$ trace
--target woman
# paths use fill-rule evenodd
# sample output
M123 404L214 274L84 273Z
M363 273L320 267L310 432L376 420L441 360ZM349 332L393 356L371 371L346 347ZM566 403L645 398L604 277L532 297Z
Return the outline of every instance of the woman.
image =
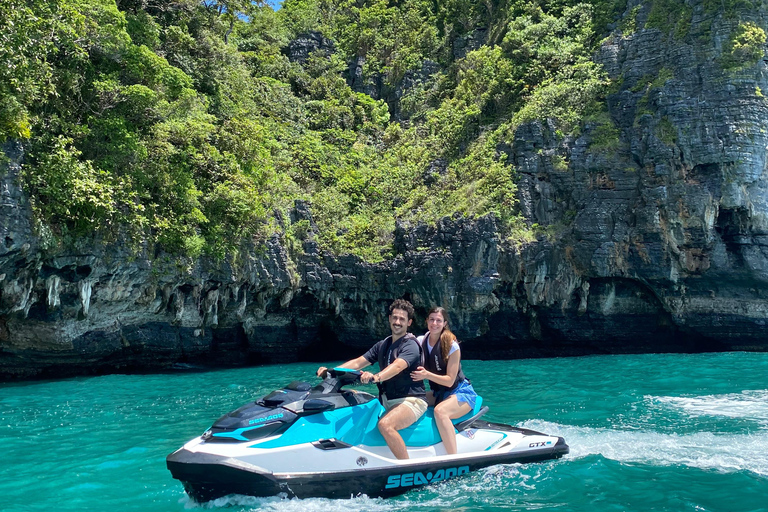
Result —
M460 363L461 357L459 346L455 335L449 330L447 313L441 306L430 309L427 319L428 333L418 338L425 356L425 364L410 374L413 380L429 379L431 391L427 394L428 401L435 404L434 417L447 454L457 454L455 430L451 420L462 416L474 409L477 394L463 374Z

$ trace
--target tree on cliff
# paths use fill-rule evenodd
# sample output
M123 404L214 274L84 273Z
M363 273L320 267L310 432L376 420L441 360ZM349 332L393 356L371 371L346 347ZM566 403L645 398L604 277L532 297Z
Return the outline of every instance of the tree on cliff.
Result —
M578 129L584 116L599 110L609 81L591 56L606 25L624 6L614 2L525 1L415 0L286 0L280 10L254 2L181 0L171 3L148 0L12 0L0 7L0 138L24 139L28 149L23 178L39 220L40 233L51 249L97 232L101 238L127 240L137 249L155 247L176 255L224 257L277 231L293 239L314 235L325 249L376 260L389 256L395 221L433 223L447 215L497 215L502 236L530 238L517 206L514 162L507 161L504 149L522 122L548 118L562 134ZM290 41L307 32L319 32L332 43L330 48L315 48L303 59L289 58ZM297 198L310 202L317 231L286 225L286 213Z

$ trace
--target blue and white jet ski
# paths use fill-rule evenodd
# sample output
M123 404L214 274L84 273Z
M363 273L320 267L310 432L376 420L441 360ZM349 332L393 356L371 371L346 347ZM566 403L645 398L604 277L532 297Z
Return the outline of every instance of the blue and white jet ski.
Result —
M328 376L317 387L305 382L293 382L283 389L277 390L220 418L203 435L193 439L167 457L167 467L194 500L203 502L231 494L266 496L349 498L360 495L384 497L400 494L414 488L460 476L483 467L499 464L538 462L561 457L570 450L563 438L480 419L488 410L479 396L474 410L453 422L457 432L457 455L446 454L430 408L414 425L400 432L407 446L410 460L396 460L378 430L377 423L384 410L377 398L366 392L341 388L359 381L360 372L338 368L328 372Z

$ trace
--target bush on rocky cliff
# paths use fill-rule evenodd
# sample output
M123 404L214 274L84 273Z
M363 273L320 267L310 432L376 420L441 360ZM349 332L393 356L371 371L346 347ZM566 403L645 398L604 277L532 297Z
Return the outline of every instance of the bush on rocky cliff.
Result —
M753 65L764 56L764 46L766 42L766 33L762 28L751 22L745 22L740 24L730 37L726 50L721 61L723 68L728 69L736 69Z

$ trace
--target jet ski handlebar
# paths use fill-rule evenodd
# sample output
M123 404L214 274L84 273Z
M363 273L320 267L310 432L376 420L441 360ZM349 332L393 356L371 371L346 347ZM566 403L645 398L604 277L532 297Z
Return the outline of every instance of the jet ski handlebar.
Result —
M354 370L343 368L334 368L332 369L328 369L325 378L323 386L331 385L332 389L327 390L330 392L338 392L344 386L359 383L362 372L358 370Z
M358 370L346 369L348 368L335 367L337 368L329 369L327 371L329 376L333 378L350 379L358 379L362 375L362 371Z
M329 369L327 374L329 378L334 378L338 381L343 383L343 385L355 383L359 383L362 371L343 368L332 368L334 369Z

